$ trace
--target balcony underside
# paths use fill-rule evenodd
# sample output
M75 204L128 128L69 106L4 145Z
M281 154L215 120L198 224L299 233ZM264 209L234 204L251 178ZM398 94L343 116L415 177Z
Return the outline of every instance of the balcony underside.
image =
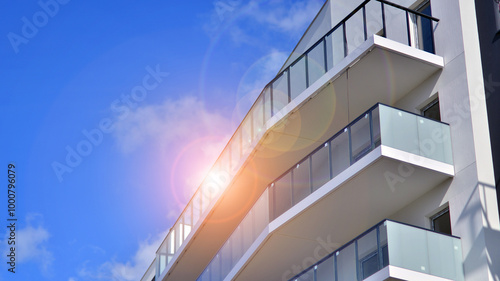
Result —
M364 280L367 281L419 281L423 280L432 281L452 281L452 280L445 278L435 276L414 271L393 266L389 265L378 272Z
M241 261L238 267L234 268L226 280L285 280L294 276L297 266L303 271L316 260L335 250L378 222L390 216L453 175L452 165L432 162L418 161L403 162L399 159L409 159L413 157L404 152L387 151L385 146L377 148L272 222L266 230L268 236L257 242L249 249L254 253L247 253L247 260ZM397 183L391 181L393 175L398 179Z
M201 218L202 223L194 226L193 230L174 257L174 263L167 266L167 274L161 280L195 280L203 270L268 185L290 167L290 163L295 163L321 144L374 104L380 102L392 105L428 78L443 66L443 58L378 36L373 36L363 43L279 112L267 122L267 131L261 139L253 144L255 148L231 184L213 206L210 212ZM416 168L414 175L425 175L418 181L409 179L403 183L403 187L393 192L387 187L383 188L367 189L366 185L373 185L373 179L365 176L353 178L350 182L358 182L352 187L342 188L349 198L343 202L359 202L351 212L347 213L337 206L329 206L317 221L328 219L340 226L350 222L352 232L360 231L386 216L387 211L379 213L377 209L389 203L396 210L422 194L429 188L448 177L442 174L429 171L423 168ZM269 239L271 246L264 249L274 264L290 265L283 258L294 251L275 252L279 244L286 248L295 243L293 237L287 237L287 233L296 236L295 233L310 232L308 237L310 245L297 244L297 250L302 252L318 245L315 239L328 232L322 223L305 227L295 224L282 228L283 234L275 233ZM400 162L381 157L368 170L368 174L379 175L388 169L396 171ZM267 272L260 269L256 271L245 270L240 280L271 280L268 278L250 278L257 272ZM357 233L345 233L339 236L339 243L351 236ZM371 210L373 218L368 219L360 215L367 210ZM361 195L359 188L366 188L368 193ZM369 201L375 194L380 200L375 202ZM405 194L403 200L395 202L400 194ZM379 195L386 193L390 200ZM409 189L410 183L418 188ZM305 218L304 223L314 223ZM350 200L357 196L356 201Z

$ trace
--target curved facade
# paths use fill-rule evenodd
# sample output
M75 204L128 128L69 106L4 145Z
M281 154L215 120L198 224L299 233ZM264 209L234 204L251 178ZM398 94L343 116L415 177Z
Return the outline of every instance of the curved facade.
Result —
M473 4L465 1L396 1L373 0L361 1L332 0L326 2L279 73L264 89L238 128L208 175L162 243L153 262L141 281L162 280L317 280L500 280L500 224L490 139L486 106L485 90L481 54L486 47L479 48L476 10Z

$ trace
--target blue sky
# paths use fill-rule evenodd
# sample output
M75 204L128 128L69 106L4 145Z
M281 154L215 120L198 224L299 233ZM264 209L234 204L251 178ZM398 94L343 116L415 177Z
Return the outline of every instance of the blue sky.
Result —
M0 280L138 280L149 265L160 242L183 208L192 191L199 183L262 88L277 72L324 1L291 0L255 1L230 0L204 1L90 1L66 0L16 1L8 0L1 3L0 45L1 95L1 162L4 178L0 201L2 225L7 223L7 165L12 162L16 167L16 274L8 273L6 264L7 232L0 236L1 261Z

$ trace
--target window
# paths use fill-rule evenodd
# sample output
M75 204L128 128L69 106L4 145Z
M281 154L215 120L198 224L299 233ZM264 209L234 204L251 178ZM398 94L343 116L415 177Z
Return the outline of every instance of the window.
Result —
M413 23L413 28L412 45L422 50L432 53L434 53L433 26L433 22L429 19L419 15L414 14L410 17ZM420 13L431 17L431 8L430 1L426 0L415 9Z
M440 115L439 100L440 99L435 99L427 105L421 110L422 116L438 121L441 121Z
M449 208L447 208L439 212L430 218L431 222L431 229L437 232L450 235L452 234L451 227Z

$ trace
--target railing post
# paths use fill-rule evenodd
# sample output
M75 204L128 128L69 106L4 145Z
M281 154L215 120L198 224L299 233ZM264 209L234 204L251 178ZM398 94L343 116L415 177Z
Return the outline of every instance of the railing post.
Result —
M366 13L366 3L363 7L363 19L364 35L364 39L366 42L367 38L367 30Z
M309 86L309 76L308 69L309 71L308 66L308 53L306 53L305 56L305 66L306 82L306 90Z
M406 17L407 30L408 42L408 46L412 46L411 34L410 29L409 19L409 15L408 11L405 11Z
M329 171L330 179L334 178L333 177L333 163L331 145L330 146L331 142L329 140L328 142L328 149L329 165Z
M376 229L377 242L377 246L378 264L378 268L379 270L383 268L383 253L380 241L380 229L381 225L384 226L382 225L384 224L380 224Z
M310 193L308 194L312 194L313 191L314 193L313 182L313 174L312 159L312 155L308 157L309 165L309 181L310 189L309 187Z
M327 49L326 38L329 36L325 36L324 38L323 36L324 56L324 69L325 73L328 72L328 68L327 53ZM332 54L333 52L333 45L332 47Z
M273 106L274 102L273 99L274 101L273 94L273 83L270 83L270 110L271 114L270 118L274 116L274 110Z
M288 103L292 102L291 101L291 91L290 74L292 65L288 67L287 72L287 83L288 99Z
M343 28L343 33L344 41L343 39L344 47L344 59L348 54L348 48L346 32L346 22L345 22L342 24Z
M362 279L361 273L360 272L360 268L361 266L359 262L358 249L358 240L355 240L354 243L355 252L355 256L356 280L361 281Z
M333 256L335 258L333 259L334 263L334 274L335 280L338 280L338 271L337 262L338 264L337 257L339 252L337 250Z
M374 149L375 147L374 133L373 128L373 115L372 117L373 110L369 112L369 120L370 138L370 142L371 146L370 151Z
M384 3L382 2L380 2L381 4L382 23L383 25L383 37L387 38L386 24L385 13Z
M353 164L353 160L352 147L351 130L350 126L345 129L348 130L348 140L349 158L350 162L349 165L351 165Z

